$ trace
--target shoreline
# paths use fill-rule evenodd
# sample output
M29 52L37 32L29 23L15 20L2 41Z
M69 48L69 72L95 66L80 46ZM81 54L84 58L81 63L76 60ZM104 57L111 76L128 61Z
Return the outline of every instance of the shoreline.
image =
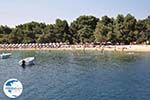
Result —
M35 50L40 51L40 50L43 51L64 51L62 50L67 51L90 51L88 50L95 51L102 51L100 52L107 51L122 52L150 52L150 45L103 45L101 46L97 45L93 47L87 47L79 45L66 45L69 47L58 47L54 48L48 47L43 47L39 48L35 47L28 47L24 48L22 47L16 48L12 48L6 47L8 48L4 47L6 48L0 48L0 51L37 51Z

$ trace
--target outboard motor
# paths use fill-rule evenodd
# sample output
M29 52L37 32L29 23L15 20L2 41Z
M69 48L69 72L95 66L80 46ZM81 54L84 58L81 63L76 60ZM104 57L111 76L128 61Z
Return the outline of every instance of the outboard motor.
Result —
M25 62L26 61L22 60L22 67L25 67Z

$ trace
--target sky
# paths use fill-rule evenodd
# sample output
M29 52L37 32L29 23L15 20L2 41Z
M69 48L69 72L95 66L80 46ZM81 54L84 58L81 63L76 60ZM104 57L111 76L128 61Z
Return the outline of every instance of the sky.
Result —
M53 23L54 23L57 18L64 19L68 21L69 23L76 19L78 17L82 15L91 15L95 16L99 18L105 15L107 15L111 17L115 17L119 14L123 14L125 15L129 13L130 13L136 17L138 19L143 19L150 15L150 9L149 4L150 6L150 0L1 0L0 5L0 25L7 25L11 27L14 27L15 25L22 24L33 21L42 22L44 22L48 24Z

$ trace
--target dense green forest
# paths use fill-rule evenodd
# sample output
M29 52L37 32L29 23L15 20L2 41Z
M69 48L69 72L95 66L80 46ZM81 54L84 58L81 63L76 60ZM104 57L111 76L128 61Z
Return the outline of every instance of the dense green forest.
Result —
M56 24L49 24L34 22L27 23L19 25L14 28L11 28L7 26L0 26L0 42L1 44L6 43L45 43L56 42L61 43L59 42L73 44L81 43L79 44L92 43L109 43L107 42L114 44L129 44L133 43L140 44L147 42L147 44L150 40L150 16L144 19L140 20L136 19L135 17L130 14L128 14L125 16L120 14L115 18L111 18L107 16L104 16L100 18L97 18L93 16L81 16L69 24L66 20L57 19L55 23Z

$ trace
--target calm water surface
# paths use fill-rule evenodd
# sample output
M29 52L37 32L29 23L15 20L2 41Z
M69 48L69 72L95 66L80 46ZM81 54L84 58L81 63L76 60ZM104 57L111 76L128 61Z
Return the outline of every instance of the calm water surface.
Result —
M132 55L120 53L106 52L103 54L97 51L85 51L87 52L79 51L62 51L64 52L56 51L14 51L12 57L4 60L0 59L0 100L11 100L5 96L2 90L4 82L8 79L12 78L16 78L20 80L23 84L24 88L22 95L15 100L150 100L150 53L136 53ZM36 62L34 66L30 66L23 68L18 65L18 61L21 59L30 56L36 56Z

